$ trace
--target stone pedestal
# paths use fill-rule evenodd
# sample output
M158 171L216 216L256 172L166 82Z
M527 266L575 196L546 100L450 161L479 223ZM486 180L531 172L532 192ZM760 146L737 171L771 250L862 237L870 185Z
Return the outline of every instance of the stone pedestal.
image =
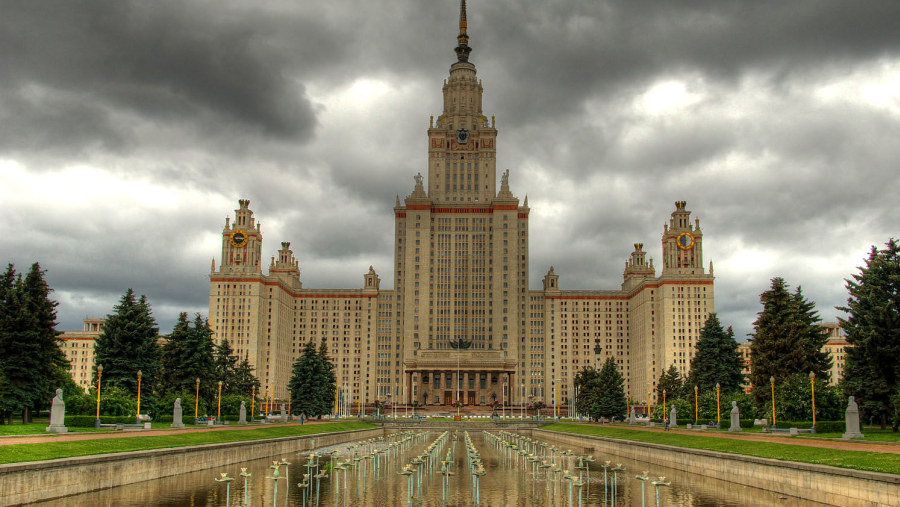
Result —
M669 421L670 419L670 427L676 427L677 425L677 414L675 406L671 407Z

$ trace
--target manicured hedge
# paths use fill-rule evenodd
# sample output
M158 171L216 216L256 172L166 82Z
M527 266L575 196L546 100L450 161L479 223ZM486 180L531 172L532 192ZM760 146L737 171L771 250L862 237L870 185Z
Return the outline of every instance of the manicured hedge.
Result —
M815 425L817 433L843 433L846 431L845 426L845 421L816 421L816 425ZM776 427L785 429L790 428L807 429L812 428L812 421L782 421L778 420L776 423Z
M93 428L94 426L96 417L92 415L67 415L65 418L65 424L68 427L83 428ZM135 424L137 419L133 416L101 416L101 422L104 424Z

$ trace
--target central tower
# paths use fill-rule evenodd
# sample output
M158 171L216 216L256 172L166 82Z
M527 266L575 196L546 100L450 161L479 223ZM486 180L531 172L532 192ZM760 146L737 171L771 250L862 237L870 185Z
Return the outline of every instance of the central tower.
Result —
M518 370L519 345L524 339L525 323L519 318L524 312L528 283L528 208L510 193L508 171L502 176L498 193L496 167L496 129L483 113L482 102L483 88L476 76L475 66L471 63L465 0L461 1L455 63L451 64L449 77L443 84L443 112L428 123L428 180L417 174L412 193L395 207L396 233L395 248L396 334L402 341L406 385L412 386L408 401L478 404L511 399L511 387Z
M468 45L467 24L464 0L461 4L459 26L458 45L455 49L457 61L451 65L449 78L443 84L443 111L435 122L432 116L428 131L429 152L428 193L435 203L486 203L496 195L496 132L493 119L489 122L483 113L482 104L483 87L476 77L476 67L468 61L471 49Z

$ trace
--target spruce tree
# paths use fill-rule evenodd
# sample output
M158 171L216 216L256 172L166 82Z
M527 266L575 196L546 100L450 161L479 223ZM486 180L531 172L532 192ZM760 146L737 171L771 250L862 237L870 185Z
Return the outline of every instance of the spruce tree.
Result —
M690 379L690 386L697 385L702 392L713 390L718 382L721 392L728 393L739 391L743 382L742 361L731 326L725 331L715 313L710 313L700 333L694 356L691 360Z
M239 358L234 353L228 338L223 338L220 344L215 347L215 374L218 380L223 382L222 392L223 396L233 394L239 394L234 390L235 376L238 366Z
M599 397L600 393L599 376L599 371L590 366L585 366L582 370L577 373L574 380L574 385L578 388L575 406L576 411L580 413L587 414L593 419L595 419L595 415L599 410Z
M292 375L288 385L291 395L291 409L293 414L304 414L308 417L315 417L329 413L329 411L322 412L320 403L316 398L316 393L320 390L316 387L320 380L317 376L319 369L320 358L312 341L308 341L304 345L300 354L293 364Z
M102 385L117 386L132 395L137 395L137 372L142 371L141 393L147 407L153 406L153 394L160 371L161 350L158 344L158 329L145 295L136 300L133 290L129 288L114 308L114 313L108 315L102 333L95 339L95 363L103 366ZM93 379L96 383L96 366Z
M61 341L58 337L59 333L56 329L56 308L59 304L50 298L51 289L46 282L44 278L45 271L40 269L40 265L36 262L31 267L29 272L24 279L24 288L27 300L27 310L34 319L36 335L38 342L40 362L40 371L34 372L37 382L43 383L43 392L36 401L35 408L47 407L55 394L55 390L66 385L71 378L69 372L70 364L60 347Z
M336 410L335 401L337 376L336 375L336 368L328 354L327 342L324 338L320 343L318 354L319 360L319 369L318 373L320 380L318 387L319 391L316 396L320 400L321 414L332 413Z
M21 275L17 275L11 263L0 281L0 340L0 366L4 383L2 389L3 397L0 401L0 409L11 424L13 413L21 412L23 424L31 421L31 409L40 399L45 390L41 383L47 379L40 379L38 374L42 371L41 348L38 320L29 310L29 299Z
M254 374L254 369L250 364L247 355L239 362L232 381L233 383L232 389L234 393L243 396L248 396L255 391L258 393L261 385L259 380Z
M172 333L162 348L162 388L167 393L188 393L195 396L196 390L196 380L200 378L200 398L208 403L215 399L217 389L214 359L214 344L206 321L197 313L192 326L187 318L187 313L180 314Z
M615 359L613 355L607 357L599 373L597 381L599 392L596 404L597 408L596 412L596 418L603 417L609 418L624 415L627 409L627 403L624 390L624 379L618 368Z
M759 295L763 308L754 324L754 332L751 342L751 394L759 412L771 398L770 378L774 377L776 386L790 375L813 372L820 378L827 379L830 362L827 356L821 353L821 349L827 339L827 331L818 325L820 321L812 303L805 300L799 287L793 295L782 278L773 278L770 289Z
M657 399L655 405L659 405L663 404L665 390L665 399L669 401L679 398L682 394L684 382L676 366L672 364L669 369L662 373L657 383Z
M896 404L900 397L896 395L900 390L900 331L900 246L895 239L890 239L881 251L873 246L865 263L846 283L849 294L847 306L837 308L848 313L847 319L839 319L850 346L846 350L843 386L846 394L856 396L863 416L877 417L883 429L891 418L893 431L899 431L900 419L893 417L900 409Z

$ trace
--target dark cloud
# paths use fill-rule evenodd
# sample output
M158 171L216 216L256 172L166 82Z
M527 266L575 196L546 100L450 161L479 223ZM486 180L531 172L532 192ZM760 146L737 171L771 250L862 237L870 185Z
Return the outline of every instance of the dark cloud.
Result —
M219 233L239 198L249 198L263 229L265 259L287 240L300 259L305 287L359 287L370 263L391 288L394 196L410 194L414 173L425 172L427 117L441 113L441 83L453 62L458 2L377 1L341 3L279 1L252 4L236 0L177 1L5 1L0 28L0 200L6 200L11 240L0 244L0 256L22 268L40 259L61 301L61 329L78 329L81 317L106 314L128 286L148 295L165 331L179 312L206 309L210 260L220 254ZM719 315L743 337L758 312L758 295L775 275L803 288L827 319L845 298L842 280L860 264L869 246L895 235L900 213L892 203L900 188L895 166L900 154L900 123L895 88L900 47L895 27L900 3L871 1L862 6L837 0L806 2L694 0L650 1L469 1L469 32L488 116L497 115L499 170L511 169L513 192L531 198L531 288L553 264L564 288L615 289L620 283L625 259L638 241L657 262L661 256L659 237L675 200L686 200L705 233L705 259L715 261ZM687 99L660 112L643 107L646 93L666 81L683 85ZM95 168L96 172L71 173L77 167ZM884 89L872 99L869 87Z

